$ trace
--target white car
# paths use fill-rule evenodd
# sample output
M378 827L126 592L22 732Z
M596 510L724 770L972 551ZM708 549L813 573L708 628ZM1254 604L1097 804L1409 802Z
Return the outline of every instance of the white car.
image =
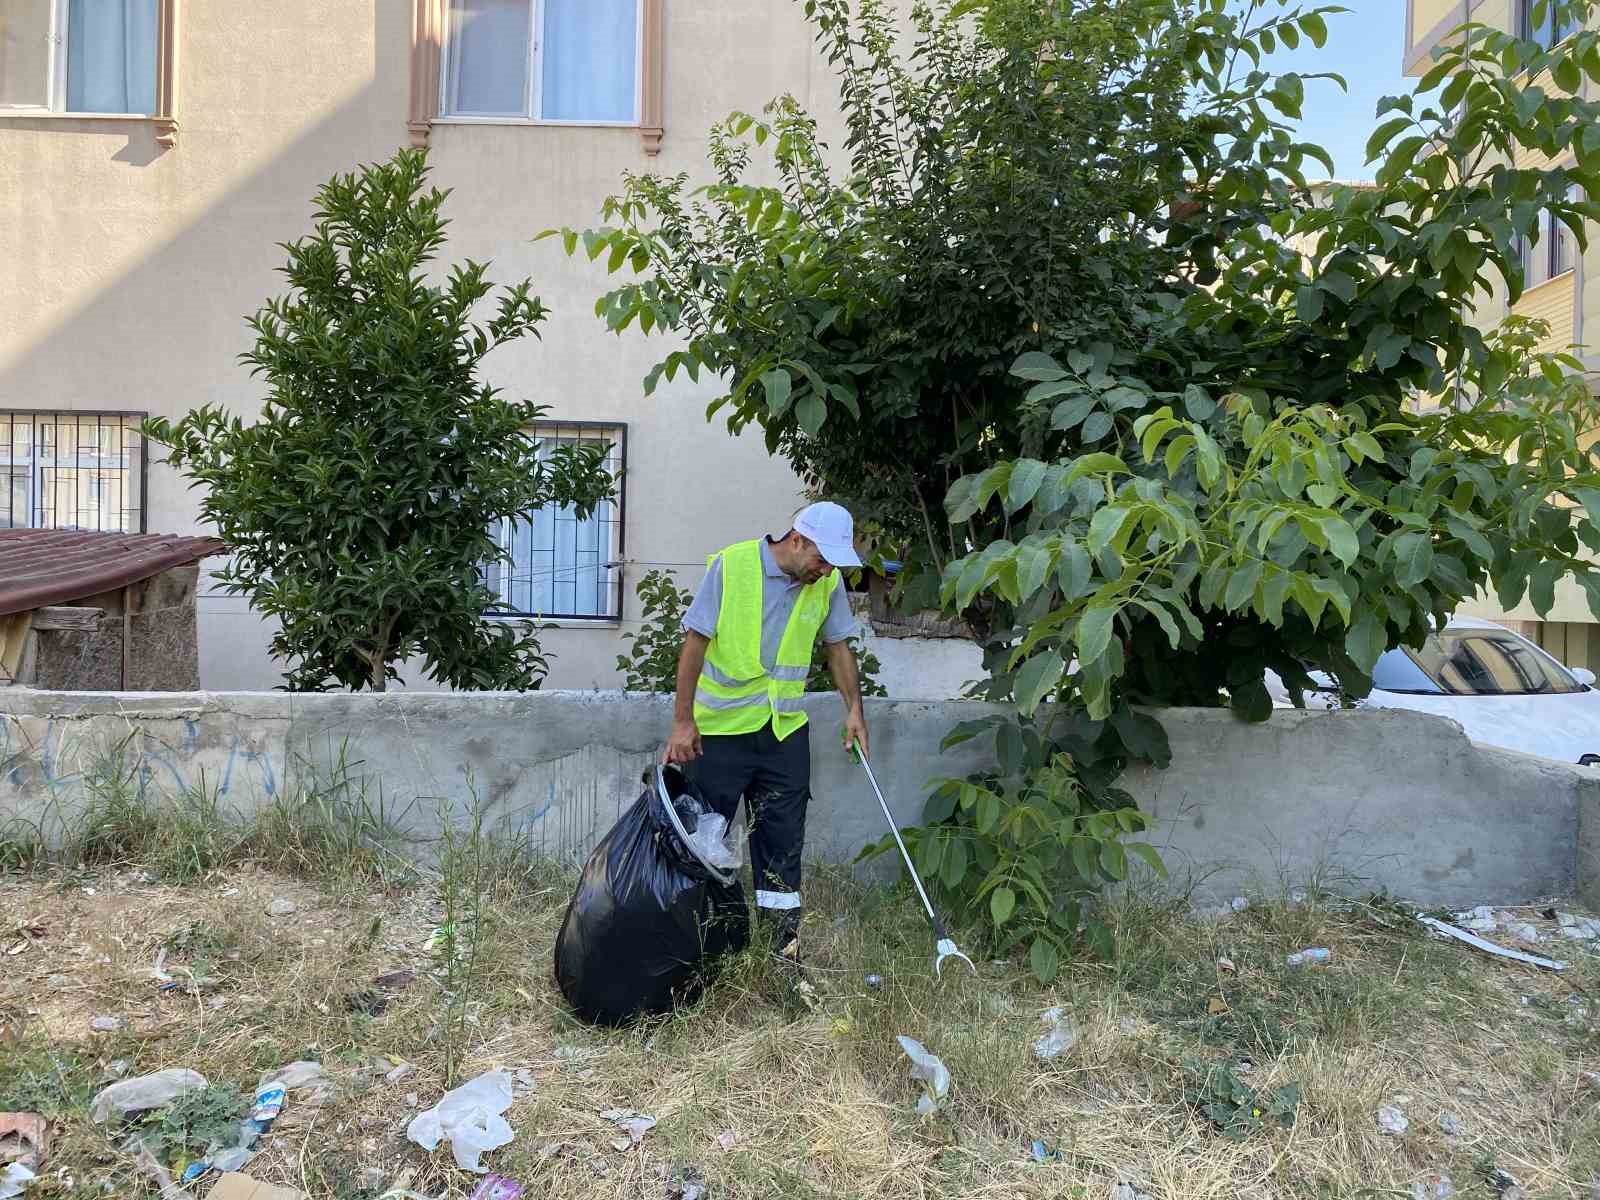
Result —
M1458 722L1473 741L1582 765L1600 765L1600 692L1593 687L1596 675L1584 668L1567 668L1531 641L1497 624L1459 616L1431 635L1419 651L1404 647L1385 652L1374 667L1374 690L1357 707L1404 708L1443 716ZM1306 694L1307 707L1338 706L1337 690L1324 673L1312 671L1319 692ZM1278 706L1290 703L1282 681L1269 671L1266 683Z

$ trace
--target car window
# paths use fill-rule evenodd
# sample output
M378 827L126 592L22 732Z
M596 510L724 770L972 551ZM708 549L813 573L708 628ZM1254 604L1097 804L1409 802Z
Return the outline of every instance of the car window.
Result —
M1373 684L1375 688L1394 692L1436 694L1442 690L1404 649L1394 649L1386 652L1379 657L1373 672Z
M1404 651L1442 692L1459 695L1546 694L1580 692L1584 689L1562 666L1525 639L1505 630L1448 629L1430 636L1421 649Z

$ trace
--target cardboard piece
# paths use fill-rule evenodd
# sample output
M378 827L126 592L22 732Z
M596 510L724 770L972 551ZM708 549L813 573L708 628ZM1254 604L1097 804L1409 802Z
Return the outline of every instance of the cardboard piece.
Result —
M241 1173L228 1173L221 1176L208 1195L208 1200L308 1200L306 1194L296 1189L267 1184Z

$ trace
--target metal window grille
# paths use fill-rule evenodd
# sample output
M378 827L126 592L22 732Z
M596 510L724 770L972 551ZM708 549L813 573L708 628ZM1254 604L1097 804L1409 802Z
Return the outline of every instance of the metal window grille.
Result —
M626 425L621 423L539 423L533 431L539 436L541 457L558 445L597 442L608 445L604 466L618 481L616 493L582 521L570 506L540 508L519 519L503 521L494 534L497 543L510 552L512 563L490 563L485 572L487 584L499 599L494 615L537 617L543 619L618 619L621 611Z
M51 528L113 532L145 532L147 446L137 427L145 414L118 412L49 412L0 410L0 528Z

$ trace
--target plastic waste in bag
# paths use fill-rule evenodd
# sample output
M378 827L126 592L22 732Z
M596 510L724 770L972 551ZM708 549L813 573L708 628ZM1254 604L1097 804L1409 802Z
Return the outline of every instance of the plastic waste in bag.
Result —
M488 1169L479 1163L483 1153L513 1141L514 1133L502 1115L512 1104L512 1076L504 1069L485 1073L446 1093L437 1105L416 1116L407 1127L407 1138L431 1152L444 1140L450 1141L456 1163L462 1169L482 1174Z
M0 1199L21 1196L26 1189L28 1184L36 1178L35 1172L19 1163L12 1163L0 1171Z
M710 864L723 870L736 870L743 864L738 841L729 842L728 837L728 821L720 813L708 812L698 818L696 828L686 841L699 858Z
M592 852L558 934L554 953L556 981L578 1015L597 1024L619 1024L641 1014L666 1012L680 999L690 999L704 984L708 969L725 954L742 949L748 942L748 918L743 891L735 872L707 859L696 836L703 824L706 837L727 846L696 791L674 767L662 767L648 773L645 791Z

